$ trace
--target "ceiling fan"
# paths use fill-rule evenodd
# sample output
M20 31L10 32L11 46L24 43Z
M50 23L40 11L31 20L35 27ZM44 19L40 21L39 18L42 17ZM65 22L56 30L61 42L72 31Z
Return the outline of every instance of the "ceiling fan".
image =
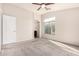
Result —
M41 6L36 10L38 11L42 8L46 8L44 9L49 10L51 9L46 7L49 5L54 4L56 3L32 3L32 4Z

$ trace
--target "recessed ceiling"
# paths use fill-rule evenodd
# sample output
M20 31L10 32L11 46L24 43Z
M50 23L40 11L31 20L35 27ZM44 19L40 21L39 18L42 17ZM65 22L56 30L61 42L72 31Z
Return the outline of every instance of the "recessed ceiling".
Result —
M48 12L61 10L70 8L79 7L79 3L57 3L50 5L46 6L49 8L51 8L51 10L40 9L38 12L37 10L40 6L39 5L35 5L31 3L15 3L12 5L15 5L19 7L23 8L30 11L35 12L33 13L43 14Z

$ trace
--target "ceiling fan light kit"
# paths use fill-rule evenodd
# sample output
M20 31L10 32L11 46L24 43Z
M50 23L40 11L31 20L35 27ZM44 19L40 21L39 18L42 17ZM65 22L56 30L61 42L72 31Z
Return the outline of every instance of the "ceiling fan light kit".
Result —
M44 8L45 8L45 4L42 4L41 7Z

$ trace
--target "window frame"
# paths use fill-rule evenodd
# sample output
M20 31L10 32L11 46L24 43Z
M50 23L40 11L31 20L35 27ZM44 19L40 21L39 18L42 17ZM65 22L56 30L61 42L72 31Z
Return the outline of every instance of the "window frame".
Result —
M55 35L56 33L56 20L51 20L53 21L44 22L44 34L46 34ZM46 33L45 30L45 24L47 23L51 24L49 25L51 30L49 31L52 33ZM54 30L55 28L55 32L53 32L52 24L54 24L54 28L55 26Z

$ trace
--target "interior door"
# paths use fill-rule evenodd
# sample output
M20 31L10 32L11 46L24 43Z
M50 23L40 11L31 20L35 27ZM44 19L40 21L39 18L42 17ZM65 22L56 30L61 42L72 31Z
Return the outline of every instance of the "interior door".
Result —
M3 44L6 44L16 42L16 17L13 16L3 15Z

